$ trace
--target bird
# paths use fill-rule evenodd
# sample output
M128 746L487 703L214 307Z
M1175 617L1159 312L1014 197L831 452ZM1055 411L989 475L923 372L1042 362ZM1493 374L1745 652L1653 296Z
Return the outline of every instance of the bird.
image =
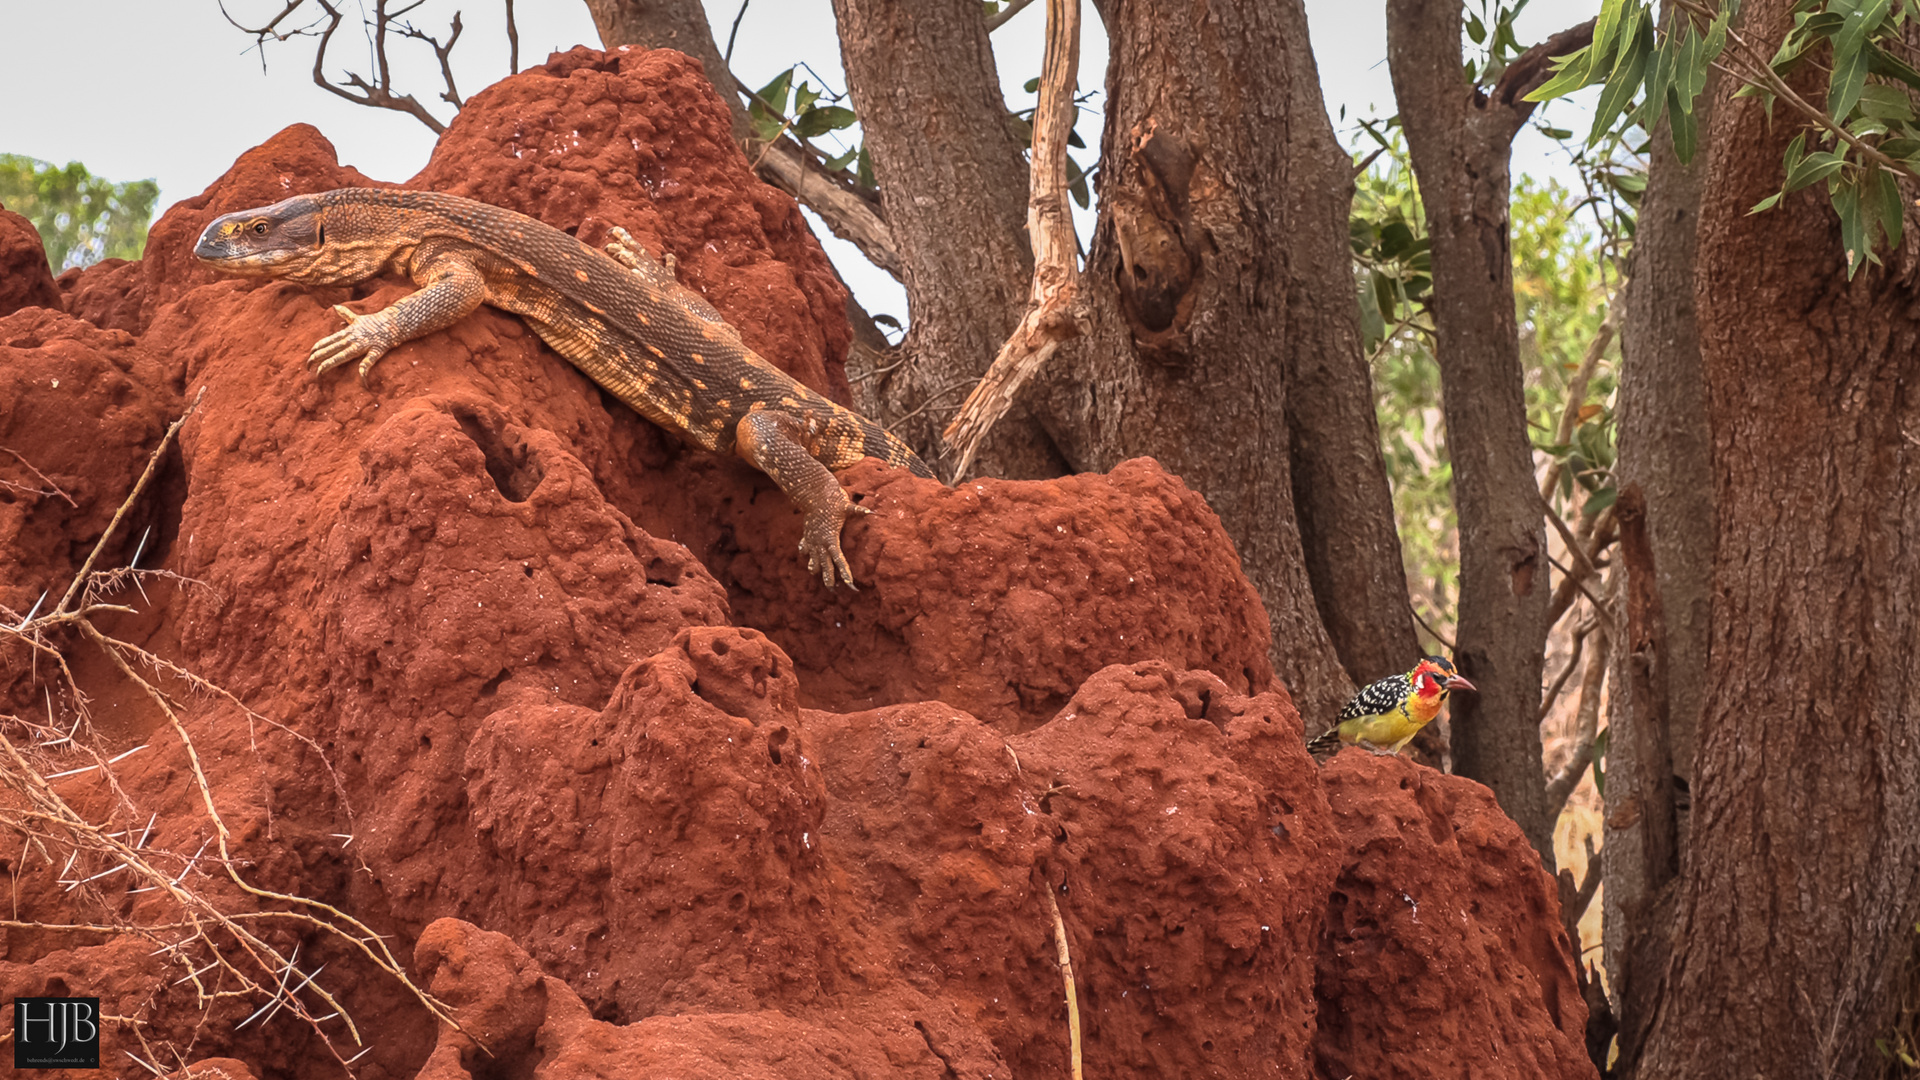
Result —
M1377 755L1394 755L1435 717L1452 689L1477 690L1474 684L1459 674L1448 659L1434 655L1424 656L1412 670L1376 681L1361 689L1343 708L1331 728L1306 744L1309 752L1322 753L1338 750L1342 744L1358 745Z

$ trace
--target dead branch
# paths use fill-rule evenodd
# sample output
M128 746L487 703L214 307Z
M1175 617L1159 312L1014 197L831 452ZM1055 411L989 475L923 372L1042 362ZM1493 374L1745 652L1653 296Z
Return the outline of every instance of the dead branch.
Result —
M1044 889L1053 922L1057 953L1057 964L1061 971L1064 983L1068 1015L1070 1064L1072 1080L1082 1080L1082 1042L1075 976L1073 972L1066 929L1050 883Z
M1585 639L1596 628L1594 623L1584 622L1573 631L1570 655L1566 665L1557 676L1543 695L1538 716L1540 721L1544 722L1556 703L1560 694L1574 671L1578 669L1582 659Z
M1571 442L1585 402L1586 390L1602 356L1617 331L1618 315L1624 296L1616 295L1587 349L1574 378L1569 385L1566 406L1562 413L1554 439L1555 444L1563 446ZM1549 467L1541 486L1541 498L1549 500L1564 471L1565 458L1556 458Z
M1012 0L1000 12L986 19L985 24L987 31L991 33L1010 20L1031 4L1034 0Z
M0 447L0 451L11 455L45 485L45 489L38 489L7 481L0 481L0 486L28 494L47 496L55 495L67 502L69 506L77 509L76 501L23 456L9 448Z
M241 1025L288 1010L310 1025L343 1067L367 1052L347 1058L319 1025L338 1016L354 1044L366 1046L353 1020L318 979L324 966L307 972L298 966L299 945L284 953L249 925L268 924L320 932L350 945L407 988L435 1016L458 1028L443 1005L413 983L380 934L333 906L308 898L256 887L239 875L242 862L228 848L229 831L218 811L200 756L172 697L140 673L130 659L233 702L249 716L296 735L333 771L316 742L253 712L229 692L145 650L104 633L89 620L96 613L133 611L128 606L98 602L103 592L139 579L132 569L94 570L135 503L142 497L180 429L204 399L204 389L164 433L142 473L87 556L61 601L43 616L32 611L16 625L0 626L7 637L26 642L36 658L51 653L77 708L73 729L62 732L55 723L49 694L49 724L40 725L9 714L0 723L23 725L36 740L22 750L0 729L0 784L20 797L20 804L0 808L0 824L22 838L24 851L37 851L53 867L55 849L69 852L56 876L69 892L80 889L104 912L124 911L124 903L101 895L101 883L111 878L126 882L126 894L160 891L181 911L180 920L149 924L0 922L0 926L67 932L138 934L149 938L188 972L178 982L193 984L202 1009L223 998L264 997L267 1002ZM51 630L75 629L160 708L179 739L214 832L191 857L147 847L157 816L138 831L94 823L74 809L54 787L52 781L87 776L104 780L128 810L134 804L120 788L111 766L148 746L144 744L107 758L91 738L80 737L87 703L61 651L46 641ZM187 879L216 864L243 893L286 906L247 912L229 912ZM93 758L93 765L51 773L36 761L51 747L64 744ZM322 1017L300 1000L309 993L332 1011ZM159 858L179 861L177 874L161 868ZM223 983L209 987L205 977L217 970ZM217 842L217 857L206 853ZM184 931L175 941L164 935Z
M1598 733L1599 706L1610 666L1612 638L1609 626L1603 622L1595 622L1599 635L1583 676L1577 713L1575 749L1572 756L1549 780L1547 786L1548 802L1556 817L1591 765ZM1609 593L1617 593L1618 574L1609 573Z
M510 74L516 74L520 71L519 54L519 39L515 14L515 0L505 0L505 11L506 33L509 44L509 62Z
M1028 311L974 390L942 435L958 457L952 481L963 479L988 432L1011 407L1018 391L1064 343L1083 334L1087 318L1079 303L1078 243L1071 215L1067 174L1067 147L1076 108L1073 97L1077 76L1080 15L1080 0L1047 0L1047 40L1034 119L1028 228L1035 263Z

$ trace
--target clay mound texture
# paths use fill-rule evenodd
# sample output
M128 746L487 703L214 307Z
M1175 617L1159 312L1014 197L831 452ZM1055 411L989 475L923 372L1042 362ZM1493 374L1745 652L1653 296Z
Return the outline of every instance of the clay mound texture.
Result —
M146 672L175 702L237 859L252 884L351 911L376 932L460 1026L442 1023L395 980L336 938L280 924L275 947L299 947L370 1048L352 1067L358 1077L796 1077L1066 1076L1069 1040L1050 893L1078 976L1087 1076L1584 1076L1583 1013L1550 880L1517 830L1478 784L1350 751L1323 771L1302 750L1302 722L1268 666L1266 618L1215 515L1177 479L1147 460L1043 484L973 480L953 490L868 461L842 475L872 513L844 537L860 591L826 590L803 568L798 514L766 477L641 421L552 353L518 320L488 307L448 330L395 350L364 384L341 372L316 380L307 352L339 323L330 306L370 312L411 290L399 279L348 290L221 279L196 264L189 247L215 215L294 194L373 182L338 162L323 136L294 126L155 225L145 257L50 277L32 232L0 216L0 602L15 615L59 598L131 488L166 426L197 401L155 480L106 548L106 566L166 571L110 595L100 628L209 682ZM471 196L531 214L598 244L611 224L676 257L683 282L704 293L752 346L808 385L844 401L844 293L790 198L759 183L727 137L727 117L696 66L675 52L573 50L475 96L410 186ZM301 1079L342 1073L312 1028L283 1012L243 1026L259 995L200 998L164 933L50 931L23 923L173 923L179 908L111 877L69 890L62 869L14 837L1 842L14 920L0 929L0 982L13 995L98 995L109 1021L102 1054L172 1043L178 1075ZM214 829L180 734L152 698L76 631L48 639L67 656L119 789L97 770L54 781L59 794L93 819L148 832L145 847L233 913L284 907L186 862ZM0 638L0 707L9 741L31 741L24 719L73 721L46 657ZM91 763L70 746L40 752L53 765ZM322 1026L349 1053L359 1051L341 1020Z

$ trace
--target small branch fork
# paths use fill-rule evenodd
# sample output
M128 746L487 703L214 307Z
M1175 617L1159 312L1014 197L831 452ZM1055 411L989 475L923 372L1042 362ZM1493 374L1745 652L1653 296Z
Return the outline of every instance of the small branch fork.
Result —
M956 484L966 476L981 445L995 423L1009 411L1019 390L1043 367L1063 343L1083 335L1087 319L1079 301L1078 245L1071 214L1067 168L1067 142L1074 120L1080 29L1080 0L1047 0L1047 37L1034 120L1028 229L1035 264L1028 311L942 435L958 459L952 478Z
M100 883L124 872L129 894L162 891L182 915L165 923L51 923L0 919L0 928L138 935L151 940L187 973L175 983L192 983L202 1009L223 998L262 997L267 1002L239 1026L269 1018L284 1008L310 1025L346 1070L369 1049L353 1020L318 979L322 968L298 968L299 943L286 953L263 937L268 925L320 932L346 942L403 985L437 1018L458 1029L445 1006L412 982L381 936L339 909L312 899L255 887L238 874L242 862L229 848L231 833L219 813L199 755L174 699L137 670L130 660L234 704L248 716L294 735L327 762L318 743L250 710L232 694L177 665L99 630L90 619L100 613L137 613L135 608L100 601L102 594L137 582L142 574L188 581L172 573L125 568L96 572L100 558L151 483L181 427L201 405L205 389L167 429L144 469L59 602L48 613L22 615L0 606L0 639L24 643L36 664L46 659L77 711L71 730L60 730L48 691L48 724L0 714L0 784L20 798L0 811L0 823L22 839L22 857L36 851L52 866L60 863L50 848L70 849L58 876L69 892L82 888L103 911L126 910L126 901L103 896ZM97 773L113 790L117 804L131 810L134 805L113 776L112 764L147 748L144 744L108 759L82 732L88 705L61 650L47 641L55 630L72 630L92 643L163 712L184 751L213 832L192 856L148 848L157 817L138 830L93 823L55 790L54 781ZM241 892L285 907L231 913L187 879L194 873L208 878L207 866L218 867ZM93 758L93 765L50 774L40 766L45 749L65 744ZM338 1017L353 1044L365 1048L347 1058L321 1025ZM23 748L5 733L11 725L25 729L32 738ZM310 1009L299 997L310 992L328 1011ZM177 873L159 866L159 858L178 861ZM351 818L337 774L333 781ZM91 863L106 865L96 873L85 873Z
M425 0L415 0L391 11L389 0L376 0L369 39L374 71L372 83L353 71L344 72L345 86L329 81L324 74L327 50L345 18L344 10L329 0L312 0L324 14L298 26L291 19L308 0L285 0L281 11L263 26L248 26L234 19L222 3L221 12L233 26L255 37L257 49L270 40L282 42L294 37L319 37L311 76L318 87L355 104L398 111L416 118L437 136L447 129L414 95L395 93L387 52L388 30L427 43L438 59L445 87L438 97L458 109L463 105L450 64L450 55L462 31L461 15L456 11L444 46L438 39L400 20ZM518 43L511 2L508 6L508 29L512 65L518 70Z

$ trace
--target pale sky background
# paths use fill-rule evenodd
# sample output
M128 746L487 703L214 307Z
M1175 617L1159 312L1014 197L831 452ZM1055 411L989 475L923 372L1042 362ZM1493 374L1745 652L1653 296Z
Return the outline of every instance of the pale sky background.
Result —
M402 182L423 167L433 147L433 133L409 115L353 105L320 89L311 82L312 38L268 45L265 72L251 39L227 23L216 0L0 0L0 150L59 163L80 160L95 174L117 181L152 178L160 184L157 215L174 202L200 193L243 152L296 121L314 124L337 146L341 161L375 178ZM1384 0L1306 0L1314 49L1329 113L1347 110L1341 138L1350 143L1352 117L1392 115L1396 107L1385 62ZM835 93L846 90L828 0L750 0L731 61L741 79L757 87L791 64L805 61ZM443 33L454 10L463 10L465 30L452 58L461 93L467 98L508 71L501 0L428 0L407 17L429 33ZM549 52L599 41L582 0L519 0L516 9L522 67L542 62ZM1035 3L994 33L996 56L1010 107L1028 108L1033 100L1020 86L1040 69L1045 4ZM836 264L868 309L906 319L904 293L890 277L817 227ZM413 92L445 122L453 110L436 99L441 83L430 49L415 41L390 46L398 90ZM1516 24L1518 39L1528 44L1597 13L1600 0L1533 0ZM1530 130L1516 142L1513 172L1576 182L1562 150ZM1088 4L1080 81L1083 89L1102 86L1107 55L1096 14ZM350 16L329 53L330 75L350 63L367 72L365 37L350 25L359 0L346 0ZM227 10L240 22L263 21L281 9L280 0L227 0ZM704 0L721 44L740 9L740 0ZM1098 147L1100 94L1077 127L1090 149ZM1577 104L1555 104L1554 123L1584 132L1586 121Z

